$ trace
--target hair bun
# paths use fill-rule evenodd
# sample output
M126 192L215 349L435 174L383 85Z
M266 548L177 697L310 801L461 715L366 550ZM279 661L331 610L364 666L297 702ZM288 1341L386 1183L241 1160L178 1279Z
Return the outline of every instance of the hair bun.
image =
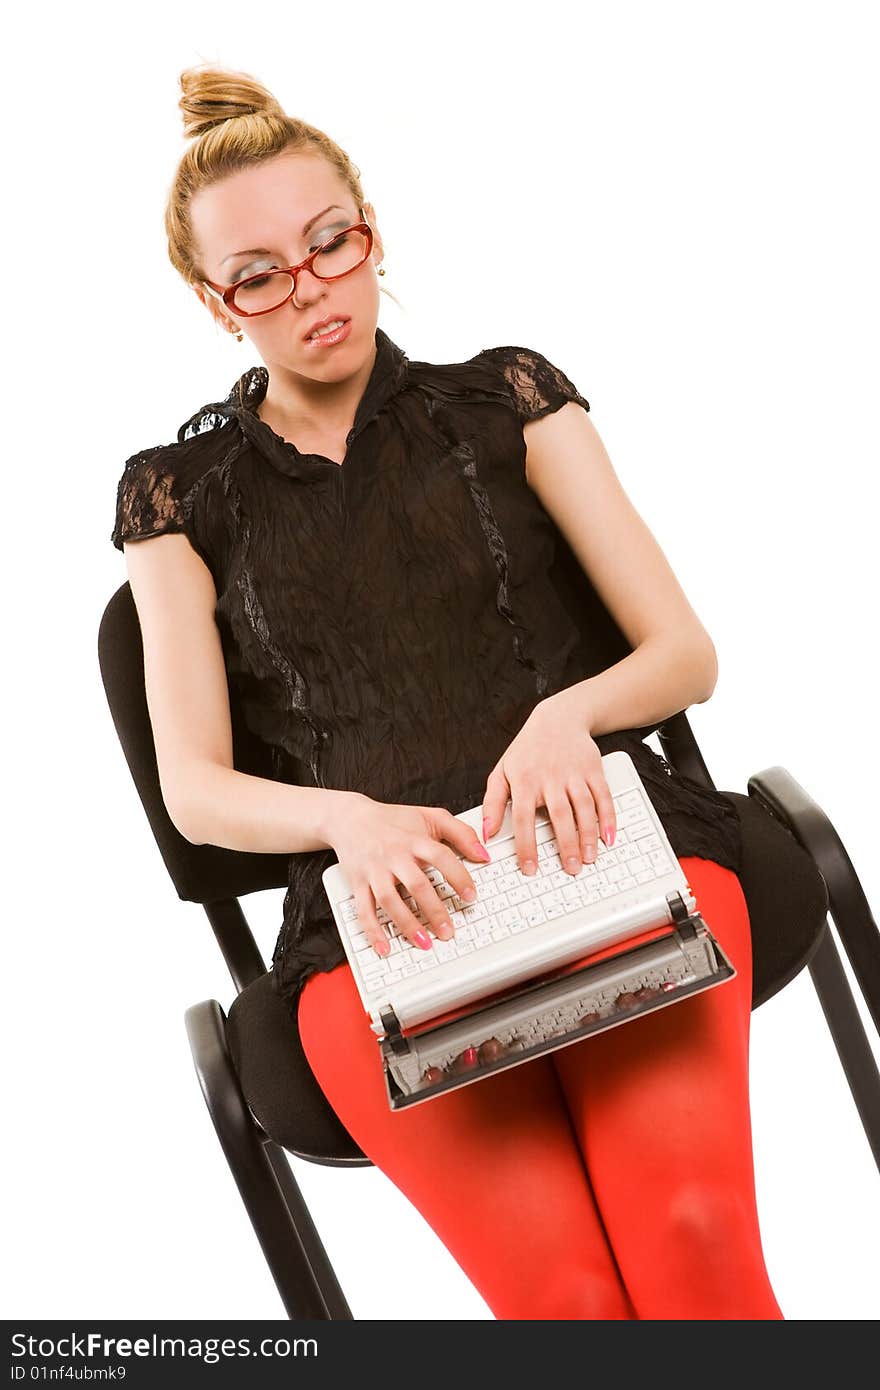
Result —
M180 76L182 95L178 104L183 113L185 139L196 138L215 126L227 120L251 114L264 113L284 116L283 110L271 93L250 74L204 65L185 69Z

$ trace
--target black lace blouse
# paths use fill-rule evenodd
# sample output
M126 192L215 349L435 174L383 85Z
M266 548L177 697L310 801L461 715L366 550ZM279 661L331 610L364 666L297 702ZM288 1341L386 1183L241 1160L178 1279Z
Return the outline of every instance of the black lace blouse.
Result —
M298 450L258 417L269 381L266 367L249 368L223 399L204 406L181 425L175 442L146 449L127 459L118 486L113 543L182 531L212 572L217 594L215 613L230 682L248 728L271 748L271 764L278 779L294 784L355 790L387 802L445 806L454 813L481 803L488 774L538 701L611 665L577 623L553 575L559 532L526 481L523 424L573 400L589 411L589 403L564 374L537 351L515 346L486 349L462 364L414 362L379 328L375 363L349 435L343 464ZM677 855L700 855L738 871L742 844L736 803L679 775L643 741L650 729L598 735L601 753L624 747L635 760ZM333 850L291 854L281 929L273 956L274 986L291 1006L307 976L345 960L320 877Z

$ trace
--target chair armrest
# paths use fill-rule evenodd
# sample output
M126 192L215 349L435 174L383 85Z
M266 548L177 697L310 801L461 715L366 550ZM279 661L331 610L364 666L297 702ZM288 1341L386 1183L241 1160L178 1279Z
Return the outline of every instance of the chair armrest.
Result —
M666 759L675 770L691 779L708 790L717 790L697 744L685 711L680 711L663 721L657 728L657 732L663 754Z
M851 860L836 830L826 814L784 767L774 766L749 777L747 787L749 796L755 798L765 810L783 824L813 859L826 884L830 912L875 1025L880 1033L880 933Z

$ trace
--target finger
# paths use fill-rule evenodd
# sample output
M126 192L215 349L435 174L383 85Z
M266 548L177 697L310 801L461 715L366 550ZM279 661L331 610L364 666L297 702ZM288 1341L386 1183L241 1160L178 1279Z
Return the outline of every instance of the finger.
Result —
M616 813L613 797L603 772L599 770L596 775L590 779L590 785L596 807L598 823L602 828L601 835L606 846L610 847L616 836Z
M501 824L507 804L510 799L510 786L500 762L488 777L482 805L483 821L483 835L485 839L496 833Z
M518 782L516 787L512 790L512 821L517 859L521 871L530 876L537 873L537 848L535 824L536 814L537 790L532 782L526 779Z
M557 850L563 869L573 875L579 874L583 866L580 847L578 827L568 792L565 788L555 789L545 797L548 814L553 824Z
M420 883L416 901L438 936L445 940L455 935L455 925L450 914L461 903L448 901L448 894L441 893L439 885L443 878L458 895L462 903L476 902L477 890L473 878L457 853L441 839L424 838L413 842L412 851L415 859L429 866L424 875L430 885L423 891ZM437 808L435 829L438 837L446 833L447 838L459 840L462 852L483 862L491 862L491 857L471 828L459 820L444 808ZM437 907L440 903L439 926L433 926L438 917Z
M598 823L595 802L589 787L585 782L581 781L568 788L568 795L574 810L580 845L580 852L584 861L590 863L596 860L598 852Z
M474 878L454 851L449 847L438 842L434 848L432 861L450 886L464 903L470 903L476 900L478 891ZM487 855L486 862L491 862L491 856Z
M397 883L389 874L381 876L374 887L377 903L384 909L400 936L409 943L419 949L431 949L432 940L424 925L405 902Z
M447 907L439 895L434 882L418 865L414 864L402 879L404 893L408 895L406 905L413 911L414 915L421 914L428 929L441 939L446 940L454 936L454 926ZM439 881L440 875L439 870L433 868L431 872Z
M437 837L436 841L429 841L429 854L434 853L438 844L445 840L452 844L462 856L484 863L490 862L491 856L471 827L448 811L443 809L437 820L435 833Z
M377 954L384 957L390 954L391 948L387 932L377 917L375 900L367 882L361 881L353 885L356 910L359 924L372 948L376 950Z

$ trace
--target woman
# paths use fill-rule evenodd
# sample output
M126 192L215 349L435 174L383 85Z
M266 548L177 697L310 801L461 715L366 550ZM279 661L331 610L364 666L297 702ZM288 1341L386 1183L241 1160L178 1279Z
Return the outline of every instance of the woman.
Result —
M144 641L147 691L164 798L176 827L193 842L290 856L290 879L272 978L296 1015L305 1053L328 1100L358 1144L423 1214L499 1319L781 1319L764 1264L756 1206L747 1083L752 967L749 917L738 876L739 826L734 803L675 774L641 739L671 714L711 695L716 653L653 538L622 492L579 391L537 350L495 347L450 366L410 361L377 325L382 236L349 157L322 132L288 116L249 75L194 68L181 75L186 134L195 137L177 169L165 215L171 261L222 329L250 342L264 363L182 424L176 441L131 456L120 479L113 542L124 551ZM376 909L383 906L415 952L453 929L424 867L434 863L461 892L486 850L455 813L482 803L490 836L511 801L520 867L534 854L535 808L545 806L572 874L613 836L614 814L600 756L617 746L633 756L705 916L738 971L731 983L401 1112L388 1109L377 1048L323 894L321 871L337 859L344 865L374 949L387 950ZM555 538L562 533L633 649L613 667L597 663L598 639L577 629ZM271 749L272 779L240 775L233 766L227 683L234 685L249 728ZM412 891L426 924L405 909L398 886Z

